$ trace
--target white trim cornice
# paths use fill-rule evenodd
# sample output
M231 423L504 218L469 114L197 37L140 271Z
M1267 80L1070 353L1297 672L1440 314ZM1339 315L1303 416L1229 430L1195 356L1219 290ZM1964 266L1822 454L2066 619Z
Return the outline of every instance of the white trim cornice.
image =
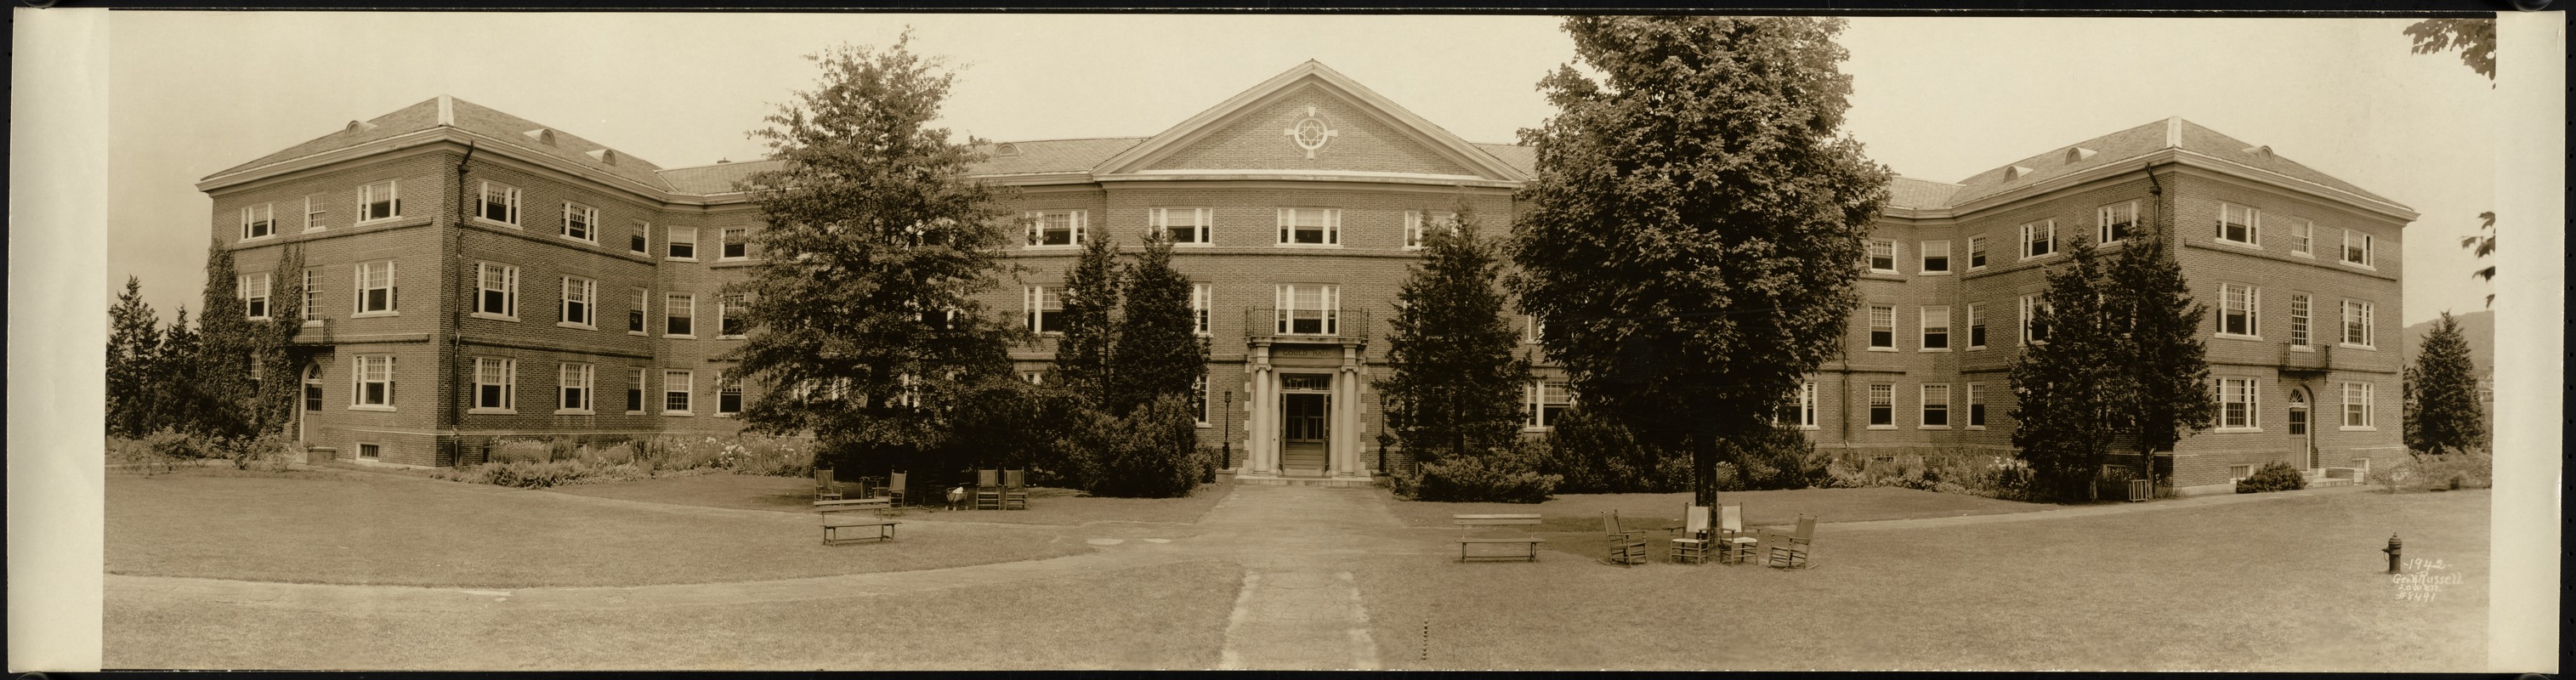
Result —
M1457 163L1479 172L1482 179L1516 182L1527 181L1529 177L1485 151L1465 141L1317 61L1309 60L1206 110L1096 165L1093 173L1102 177L1130 174L1240 118L1259 105L1286 96L1309 84L1321 86L1328 95L1338 96L1359 110Z
M1909 217L1923 219L1966 216L1973 213L2002 207L2167 164L2202 169L2300 193L2406 222L2413 222L2420 215L2404 206L2276 172L2180 149L2169 148L2043 180L2031 185L1978 198L1946 208L1911 211Z

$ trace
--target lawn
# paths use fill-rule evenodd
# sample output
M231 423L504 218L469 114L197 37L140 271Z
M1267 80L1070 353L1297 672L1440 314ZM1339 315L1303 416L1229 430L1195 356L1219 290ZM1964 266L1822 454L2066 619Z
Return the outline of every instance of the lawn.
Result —
M2052 510L2063 506L2006 501L1978 496L1884 487L1852 489L1813 489L1720 493L1721 503L1742 504L1748 526L1792 526L1799 514L1816 515L1821 523L1959 516ZM1539 513L1545 522L1533 531L1599 533L1602 527L1601 515L1617 509L1625 528L1659 528L1678 524L1692 498L1690 493L1638 494L1563 494L1541 504L1413 502L1397 501L1389 506L1410 527L1452 527L1452 514Z
M1454 669L1845 669L2451 671L2480 669L2485 662L2488 493L2340 494L2041 521L1836 533L1830 524L1819 526L1813 570L1787 571L1748 566L1605 565L1592 555L1544 553L1538 563L1457 564L1427 556L1368 563L1359 572L1383 659L1392 667ZM2392 532L2404 537L2407 556L2442 560L2466 579L2427 602L2402 600L2379 551Z
M604 586L743 581L937 568L1057 557L1090 551L1080 538L1045 529L906 521L893 543L822 547L814 516L612 501L392 474L331 471L252 473L201 467L153 477L109 474L105 497L105 566L108 573L316 583L489 587Z
M727 607L415 612L358 607L313 610L251 605L145 602L106 593L103 664L110 669L374 669L497 670L742 669L746 670L1195 669L1216 667L1229 614L1243 575L1239 568L1218 562L1191 562L1030 581L1008 590L958 589Z
M926 506L900 510L904 520L916 520L1074 526L1097 522L1193 523L1232 490L1232 485L1203 485L1185 498L1143 499L1088 497L1075 490L1039 487L1030 489L1030 501L1026 510L1000 511L945 511L945 498L923 498L916 501ZM710 474L558 487L549 490L558 493L659 503L754 510L810 511L814 484L806 479L748 475Z

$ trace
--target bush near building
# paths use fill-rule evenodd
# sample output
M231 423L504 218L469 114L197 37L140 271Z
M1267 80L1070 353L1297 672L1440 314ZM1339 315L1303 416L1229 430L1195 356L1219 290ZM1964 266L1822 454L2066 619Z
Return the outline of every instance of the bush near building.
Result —
M1479 455L1453 456L1421 465L1417 472L1392 474L1391 479L1397 496L1413 500L1449 502L1485 502L1540 503L1549 500L1563 476L1540 472L1540 463L1548 457L1548 445L1544 440L1526 439Z
M2236 493L2251 493L2275 491L2296 490L2305 488L2305 476L2297 470L2284 463L2274 462L2262 466L2250 476L2237 482L2235 489Z

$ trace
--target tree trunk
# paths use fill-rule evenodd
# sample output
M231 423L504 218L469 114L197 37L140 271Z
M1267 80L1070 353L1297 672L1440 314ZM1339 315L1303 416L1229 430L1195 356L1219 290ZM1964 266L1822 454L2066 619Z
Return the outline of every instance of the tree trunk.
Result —
M1692 438L1692 446L1694 489L1694 506L1715 507L1717 497L1715 467L1719 453L1714 438L1705 436Z

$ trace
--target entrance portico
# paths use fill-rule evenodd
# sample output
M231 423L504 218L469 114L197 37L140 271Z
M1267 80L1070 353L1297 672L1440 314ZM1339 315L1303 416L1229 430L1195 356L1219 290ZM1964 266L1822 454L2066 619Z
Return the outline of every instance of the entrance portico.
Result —
M1249 394L1245 448L1248 454L1236 479L1243 483L1288 483L1294 479L1313 479L1356 485L1372 483L1362 457L1361 385L1362 342L1356 337L1275 336L1250 338L1247 364Z

